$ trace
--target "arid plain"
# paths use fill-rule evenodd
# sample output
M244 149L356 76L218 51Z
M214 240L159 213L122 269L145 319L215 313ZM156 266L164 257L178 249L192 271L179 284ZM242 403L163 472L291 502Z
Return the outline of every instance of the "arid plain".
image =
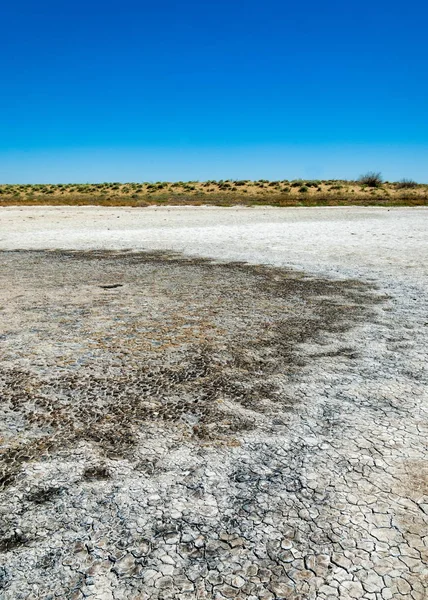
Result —
M297 208L146 207L140 208L10 206L0 209L0 322L1 326L0 593L5 600L50 598L115 600L196 599L390 600L425 600L428 596L428 377L426 367L428 340L428 208L345 207Z

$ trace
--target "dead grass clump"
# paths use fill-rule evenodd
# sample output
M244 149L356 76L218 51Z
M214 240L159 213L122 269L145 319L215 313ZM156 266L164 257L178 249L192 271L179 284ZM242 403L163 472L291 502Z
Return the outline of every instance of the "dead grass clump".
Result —
M371 171L359 177L358 182L362 185L364 185L370 187L380 187L382 184L383 180L382 176L380 172L375 172Z

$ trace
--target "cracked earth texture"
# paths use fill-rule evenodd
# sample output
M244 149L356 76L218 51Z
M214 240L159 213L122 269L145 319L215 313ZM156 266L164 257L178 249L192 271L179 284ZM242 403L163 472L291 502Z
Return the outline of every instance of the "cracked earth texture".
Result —
M374 275L356 278L345 268L334 278L286 268L215 262L163 252L138 253L103 251L13 251L0 254L1 387L0 596L5 599L90 598L103 600L177 598L313 599L422 600L428 597L428 505L426 357L427 301L423 286L408 274L388 282Z

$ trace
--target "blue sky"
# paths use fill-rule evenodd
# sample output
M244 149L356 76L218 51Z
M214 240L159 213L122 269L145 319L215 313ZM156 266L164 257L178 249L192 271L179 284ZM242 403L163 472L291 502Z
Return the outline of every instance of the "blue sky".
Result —
M381 170L387 180L411 177L428 183L428 47L426 32L428 5L425 1L370 0L308 1L267 0L263 2L226 0L196 2L79 0L73 2L4 0L0 11L2 26L0 45L0 182L124 181L229 178L354 178L366 170Z

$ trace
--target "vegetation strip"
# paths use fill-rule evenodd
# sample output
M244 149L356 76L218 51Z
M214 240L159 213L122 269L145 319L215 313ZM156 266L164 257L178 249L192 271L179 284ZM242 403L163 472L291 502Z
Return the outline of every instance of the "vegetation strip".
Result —
M367 173L356 181L334 180L283 180L271 181L263 179L255 181L245 180L234 180L174 182L166 182L71 184L20 184L0 185L0 206L25 205L88 205L141 207L153 205L202 205L229 206L242 205L246 206L269 205L282 207L297 206L369 205L392 206L428 206L428 184L419 184L411 180L404 179L399 182L383 182L380 173Z

